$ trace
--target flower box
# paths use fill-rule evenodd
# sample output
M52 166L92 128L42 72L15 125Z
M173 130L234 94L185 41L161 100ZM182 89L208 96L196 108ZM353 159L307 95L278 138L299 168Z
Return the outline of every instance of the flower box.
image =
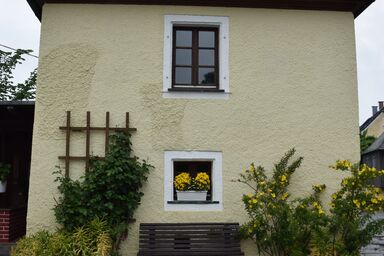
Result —
M206 201L207 195L207 191L176 191L177 193L177 200L180 201Z
M0 181L0 193L5 193L6 191L7 181Z

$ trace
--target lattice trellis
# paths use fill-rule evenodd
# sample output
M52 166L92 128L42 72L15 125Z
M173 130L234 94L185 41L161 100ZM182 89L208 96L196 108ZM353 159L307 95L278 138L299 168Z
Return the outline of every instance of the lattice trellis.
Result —
M105 131L105 154L108 152L110 132L120 131L128 133L138 130L129 126L129 112L126 112L125 128L110 127L110 113L106 111L105 127L91 127L91 113L88 111L86 114L86 126L71 126L71 112L67 110L66 115L66 126L60 126L59 129L66 131L66 143L65 156L59 156L58 158L65 161L65 174L68 178L69 174L70 161L85 161L85 171L87 172L89 171L90 153L90 135L92 131ZM86 132L85 149L85 156L71 156L70 153L71 132ZM103 158L102 156L98 158Z

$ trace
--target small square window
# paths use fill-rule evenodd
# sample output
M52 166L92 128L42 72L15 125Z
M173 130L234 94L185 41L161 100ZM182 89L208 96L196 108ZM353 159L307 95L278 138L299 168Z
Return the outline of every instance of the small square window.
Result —
M167 211L221 211L223 206L222 197L223 190L222 183L222 153L215 151L166 151L164 155L164 209ZM190 174L191 177L196 177L196 173L203 172L207 173L210 179L210 186L207 192L206 200L188 201L182 200L178 202L174 182L175 177L182 172L186 172Z
M207 192L207 196L206 201L211 201L212 199L212 161L174 161L173 163L173 167L174 177L184 172L188 173L191 177L196 177L197 174L201 172L206 172L209 177L211 182L210 183L210 187L208 191ZM178 200L177 199L176 189L174 185L173 189L174 193L174 200Z

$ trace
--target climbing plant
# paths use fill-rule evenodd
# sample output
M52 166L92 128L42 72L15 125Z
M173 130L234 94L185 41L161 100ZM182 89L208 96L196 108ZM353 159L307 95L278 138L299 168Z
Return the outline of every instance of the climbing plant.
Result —
M139 205L143 195L141 188L147 180L147 176L152 166L145 161L131 156L132 151L131 146L130 135L125 133L118 133L111 136L111 141L110 148L104 159L93 158L90 165L90 170L79 180L73 180L63 174L60 170L56 172L57 176L56 180L59 184L58 188L61 195L57 200L54 212L58 223L68 230L73 230L80 226L84 225L97 217L107 221L112 230L112 236L114 241L113 250L117 251L121 241L125 238L129 221L132 220L135 211Z

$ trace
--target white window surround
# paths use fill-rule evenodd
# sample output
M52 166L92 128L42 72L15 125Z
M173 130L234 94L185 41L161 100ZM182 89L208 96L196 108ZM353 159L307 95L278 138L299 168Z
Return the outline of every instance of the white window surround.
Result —
M229 18L222 16L205 16L183 15L164 15L164 42L163 77L163 98L178 98L201 99L228 99L230 94L229 87L229 62L228 58L229 48ZM171 92L167 90L172 88L172 56L173 36L172 36L174 24L190 25L217 26L219 27L219 88L225 92Z
M222 196L223 192L222 181L222 152L208 151L165 151L164 156L164 210L167 211L222 211L223 207ZM174 174L174 161L212 161L212 171L211 175L212 189L212 201L217 201L220 203L214 204L169 204L168 201L173 201L173 192L174 184L173 186Z

